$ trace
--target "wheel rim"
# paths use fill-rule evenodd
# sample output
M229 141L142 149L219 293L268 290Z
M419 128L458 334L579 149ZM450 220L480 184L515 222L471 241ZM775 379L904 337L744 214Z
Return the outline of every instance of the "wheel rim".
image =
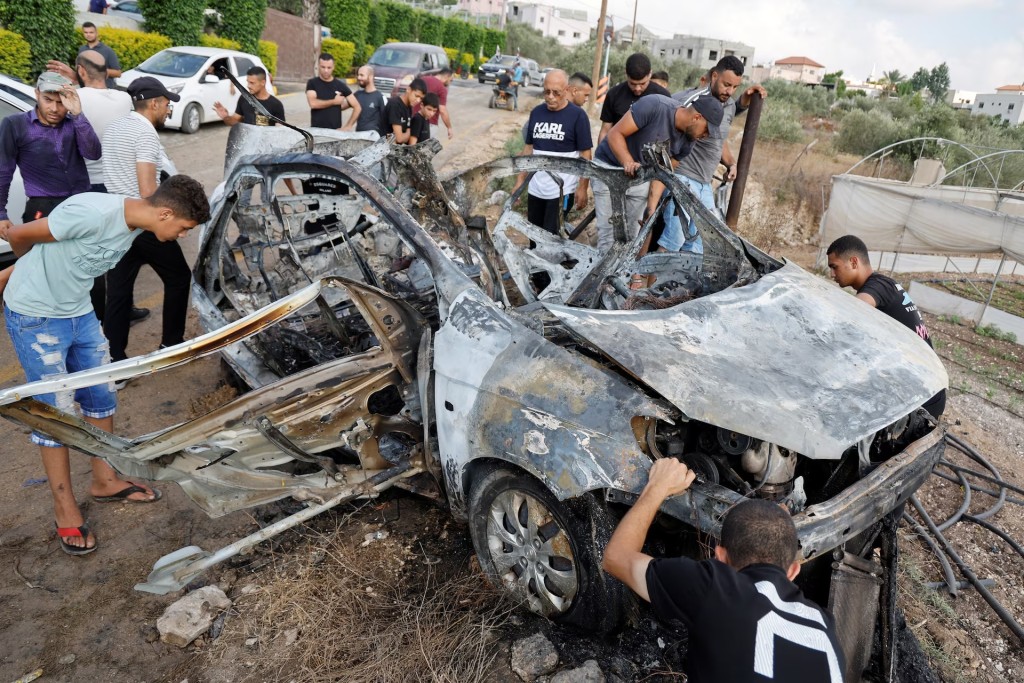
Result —
M200 124L198 111L195 106L190 106L187 112L188 123L188 127L193 129L197 129Z
M528 603L531 610L546 617L558 616L568 610L578 590L579 584L574 556L569 538L547 507L533 496L518 490L509 490L498 495L490 505L487 520L488 552L497 574L508 589L522 596Z

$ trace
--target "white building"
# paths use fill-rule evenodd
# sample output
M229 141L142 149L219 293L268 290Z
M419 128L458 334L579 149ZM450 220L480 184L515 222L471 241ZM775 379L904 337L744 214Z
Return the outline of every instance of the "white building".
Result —
M624 47L632 47L636 50L641 50L650 52L654 42L662 38L642 25L636 24L635 32L633 25L628 25L624 28L615 32L614 40L615 44Z
M961 90L948 90L944 101L954 109L970 109L974 103L977 96L977 92Z
M472 17L493 17L493 24L495 27L500 26L504 27L504 18L508 4L508 0L458 0L456 7L458 12L464 12Z
M564 8L540 4L527 4L513 1L507 4L507 20L525 24L541 32L544 36L554 38L562 45L570 47L587 41L590 37L590 24L586 10Z
M995 116L1014 125L1019 125L1024 122L1024 85L1006 85L996 89L997 93L989 94L978 94L971 110L972 115L980 115Z
M722 57L732 55L738 57L745 66L753 64L754 47L739 42L684 34L674 34L672 38L652 40L651 54L667 61L685 61L706 69L713 68Z

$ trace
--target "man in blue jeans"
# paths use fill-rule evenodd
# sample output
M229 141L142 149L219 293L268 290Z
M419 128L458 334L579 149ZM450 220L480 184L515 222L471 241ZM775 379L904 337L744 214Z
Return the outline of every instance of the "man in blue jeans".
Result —
M146 200L99 193L81 193L59 204L49 216L18 226L0 225L0 239L6 239L20 258L3 291L6 326L28 381L55 380L67 374L101 366L110 362L109 347L94 313L89 294L94 279L114 266L142 232L151 232L160 241L174 241L209 218L209 207L203 188L195 179L174 175ZM62 550L73 555L86 554L96 549L96 539L85 522L72 491L69 453L67 447L35 431L30 439L39 446L54 502L55 523ZM110 382L77 390L38 395L39 400L68 412L77 400L85 420L101 430L112 431L117 397ZM92 463L91 494L96 502L152 502L161 498L158 491L121 479L105 461L96 457Z

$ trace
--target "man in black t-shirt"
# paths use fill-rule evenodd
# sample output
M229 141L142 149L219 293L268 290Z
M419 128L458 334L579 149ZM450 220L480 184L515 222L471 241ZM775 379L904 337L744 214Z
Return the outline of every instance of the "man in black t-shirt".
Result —
M400 95L390 97L386 106L382 117L381 126L378 132L381 137L393 135L393 141L397 144L409 144L411 135L412 113L412 108L421 101L426 93L426 84L419 78L412 80L407 90Z
M328 53L322 53L319 58L317 69L318 75L306 82L306 96L311 110L310 125L314 127L345 130L350 131L354 129L362 108L345 81L335 78L333 74L335 64L333 56ZM348 123L342 128L342 111L347 104L353 111Z
M420 104L419 110L412 116L412 122L410 126L410 138L408 144L413 145L428 139L431 137L431 125L430 121L437 115L440 105L440 99L437 94L428 92L424 96Z
M627 59L625 67L627 80L612 87L607 94L600 115L602 126L598 136L598 145L605 138L609 130L630 111L631 106L640 98L652 94L659 94L671 98L671 93L660 85L651 82L651 64L649 59L644 53L634 53Z
M641 552L646 533L665 498L683 493L694 481L694 473L674 458L661 458L652 466L647 484L633 508L623 517L605 551L603 568L651 604L656 615L664 621L680 621L687 628L688 640L685 668L690 683L767 683L774 680L789 683L843 683L845 661L832 616L804 596L792 581L799 573L797 531L787 510L764 499L747 500L734 507L723 522L720 543L714 550L715 559L696 561L685 557L656 559Z
M263 106L271 114L284 122L285 114L283 104L267 90L267 73L262 67L254 66L247 71L246 80L248 90ZM252 125L276 125L275 121L256 111L244 97L239 97L234 114L229 114L226 108L219 101L214 103L214 109L217 114L227 125L232 126L240 122Z
M930 334L916 305L902 286L890 277L874 272L870 264L867 247L861 239L852 235L847 235L834 240L827 250L828 266L835 281L842 287L851 287L857 291L857 298L876 308L914 331L931 347ZM943 389L922 406L934 417L938 418L944 411L947 393Z

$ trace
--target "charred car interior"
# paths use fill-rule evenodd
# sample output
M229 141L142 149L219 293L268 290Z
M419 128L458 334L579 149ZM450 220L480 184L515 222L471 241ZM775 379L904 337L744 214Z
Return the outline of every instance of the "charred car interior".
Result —
M217 351L249 391L207 415L136 439L108 435L31 397L53 389L52 383L29 384L0 393L0 412L135 476L176 481L205 512L216 515L290 496L320 503L369 495L390 484L433 498L467 521L482 568L541 615L603 629L620 621L628 607L624 588L599 570L601 552L619 514L637 497L653 459L677 456L699 473L698 485L662 506L667 537L686 552L696 552L697 541L717 534L725 512L746 496L764 497L789 506L800 536L804 587L810 596L833 607L851 647L869 651L876 613L843 612L844 600L880 590L883 520L919 487L943 452L942 430L918 406L948 383L941 362L915 334L882 314L863 315L855 298L793 264L775 260L730 231L656 160L635 179L580 159L533 156L499 160L442 183L431 165L437 141L409 147L343 135L318 138L313 153L304 152L298 133L284 129L233 127L225 182L215 193L194 272L193 303L206 334L183 345L63 379L61 389L156 372ZM492 180L521 172L567 172L603 180L612 190L616 244L607 254L563 235L552 235L526 222L513 195L490 226L477 205ZM640 253L652 220L630 241L622 223L625 188L654 176L663 181L701 230L705 253ZM625 286L634 272L655 276L651 288L634 292Z

